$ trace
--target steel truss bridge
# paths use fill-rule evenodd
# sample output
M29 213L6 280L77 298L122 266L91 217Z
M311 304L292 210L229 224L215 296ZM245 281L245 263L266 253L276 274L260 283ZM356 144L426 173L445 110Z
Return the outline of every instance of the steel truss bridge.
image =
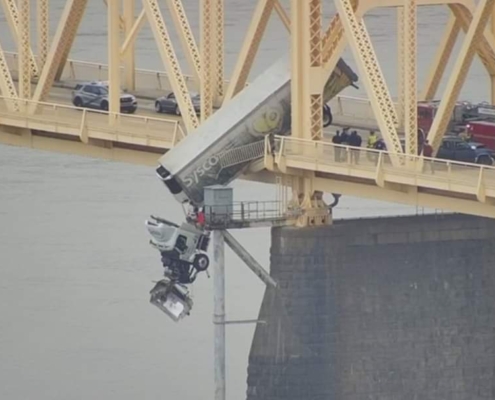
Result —
M253 163L243 178L269 183L282 182L294 193L292 201L317 214L322 202L314 198L314 192L338 193L495 218L495 167L427 159L417 156L417 101L434 99L460 31L465 34L428 137L436 152L445 132L456 101L474 57L479 56L487 71L487 80L495 103L495 0L334 0L336 12L328 26L322 27L323 0L291 0L288 10L277 0L258 0L232 76L224 77L224 0L200 0L201 13L200 46L196 43L181 0L140 0L142 12L135 14L137 0L106 0L108 15L108 66L68 58L89 0L67 0L53 37L49 36L49 0L37 0L35 9L30 9L30 0L0 0L5 15L18 48L16 54L0 50L0 143L156 166L158 157L190 135L219 108L247 87L247 79L261 42L269 19L280 17L286 28L291 45L292 136L275 138L276 148L268 141L245 157L252 157ZM335 123L363 128L377 128L386 142L388 153L359 149L359 162L354 150L344 147L339 151L346 156L336 162L335 154L340 148L325 140L322 124L323 87L346 47L350 48L368 99L339 96L331 100ZM398 101L393 102L363 19L368 11L380 7L395 7L399 21L397 34L400 81ZM426 82L417 82L417 7L443 5L450 10L450 18ZM182 117L140 112L135 115L121 114L119 98L121 87L137 95L140 101L152 103L153 94L168 89L175 93ZM80 109L72 106L68 100L75 83L89 80L109 80L109 112ZM163 72L135 69L135 40L144 23L150 25L163 65ZM181 45L192 75L184 76L175 51ZM189 95L191 88L201 93L201 115L197 117ZM161 10L165 4L175 26L166 26ZM35 27L38 41L35 51L29 46ZM172 43L169 32L173 28L177 31L180 43ZM405 134L405 150L401 145L398 133ZM31 27L31 14L37 14Z

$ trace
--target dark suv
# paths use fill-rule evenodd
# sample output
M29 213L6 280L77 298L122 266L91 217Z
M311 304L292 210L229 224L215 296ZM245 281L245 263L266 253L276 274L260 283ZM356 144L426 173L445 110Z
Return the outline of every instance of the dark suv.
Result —
M466 142L460 138L456 137L445 137L442 141L442 143L437 153L437 158L442 159L454 160L454 161L475 163L487 165L493 165L493 161L494 153L482 144L474 142Z
M72 102L77 107L83 107L99 109L107 112L109 108L109 103L108 96L109 92L108 85L103 82L90 82L86 83L78 84L72 92ZM120 112L125 113L134 113L137 108L137 101L134 95L128 94L120 94Z

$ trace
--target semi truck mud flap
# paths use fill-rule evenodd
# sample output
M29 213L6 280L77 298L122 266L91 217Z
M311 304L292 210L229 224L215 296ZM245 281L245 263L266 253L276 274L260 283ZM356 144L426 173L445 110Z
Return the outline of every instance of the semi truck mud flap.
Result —
M157 282L150 292L150 303L154 305L176 322L189 315L193 305L193 302L189 295L187 289L180 285L174 283L167 279L164 279Z

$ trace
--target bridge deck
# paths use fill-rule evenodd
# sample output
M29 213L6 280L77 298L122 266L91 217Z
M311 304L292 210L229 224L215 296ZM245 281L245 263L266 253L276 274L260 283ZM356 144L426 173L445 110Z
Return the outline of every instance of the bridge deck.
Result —
M369 186L408 193L416 196L422 192L446 199L446 209L464 212L467 204L471 202L470 214L495 217L495 167L482 165L427 158L412 155L396 154L361 148L357 149L321 141L317 142L288 137L277 139L277 152L274 158L274 163L284 173L289 169L313 171L321 178L360 183L364 196ZM273 165L272 156L267 150L264 161L267 166Z
M108 70L105 65L68 60L61 82L52 92L48 102L35 104L29 101L0 97L0 143L73 153L155 166L159 155L172 147L185 136L180 117L153 113L153 96L171 89L166 74L162 72L138 70L136 76L136 94L147 100L147 106L136 115L117 114L109 116L106 112L77 109L70 104L70 89L76 81L89 80L106 80ZM423 168L423 158L408 156L407 168L391 164L391 159L399 155L388 154L374 155L380 162L376 163L366 149L360 149L359 164L349 148L343 148L346 161L336 162L335 157L335 145L325 142L307 142L292 138L280 139L280 151L276 157L275 168L297 174L301 171L314 171L317 175L315 190L365 196L385 200L495 217L495 169L491 167L433 160L435 174ZM338 96L331 102L335 125L350 126L359 129L376 129L377 125L368 100L343 96ZM5 53L8 63L14 73L17 67L17 57L15 53ZM265 174L254 179L273 182L273 175ZM195 90L195 81L187 78L190 89ZM269 155L265 155L265 166L270 167ZM32 133L24 132L22 128L30 129ZM12 111L15 106L19 111Z

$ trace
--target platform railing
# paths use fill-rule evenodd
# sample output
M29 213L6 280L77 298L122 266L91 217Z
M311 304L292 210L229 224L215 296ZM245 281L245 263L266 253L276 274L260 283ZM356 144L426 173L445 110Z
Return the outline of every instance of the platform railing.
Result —
M359 178L369 178L375 180L378 185L382 185L384 180L429 188L475 195L482 201L485 195L495 196L495 167L493 166L424 157L416 155L397 154L385 151L333 144L328 142L316 141L287 137L276 137L275 142L275 151L273 155L269 151L270 147L268 142L265 157L273 157L279 165L290 162L291 166L298 165L307 169ZM392 156L400 161L400 166L393 165L391 161Z
M64 134L72 136L84 136L85 132L97 131L104 134L109 133L109 140L120 142L129 142L129 138L134 138L142 145L152 145L153 143L168 142L174 144L178 142L184 137L184 133L178 121L127 114L115 113L109 113L104 111L79 108L73 106L19 99L0 96L0 118L4 124L33 129L46 130L50 132ZM102 140L106 137L97 137Z
M217 224L223 221L246 222L250 222L274 220L281 219L292 218L297 214L297 210L293 210L291 211L284 209L282 202L278 201L246 201L242 202L235 202L229 205L204 206L204 210L207 222Z

